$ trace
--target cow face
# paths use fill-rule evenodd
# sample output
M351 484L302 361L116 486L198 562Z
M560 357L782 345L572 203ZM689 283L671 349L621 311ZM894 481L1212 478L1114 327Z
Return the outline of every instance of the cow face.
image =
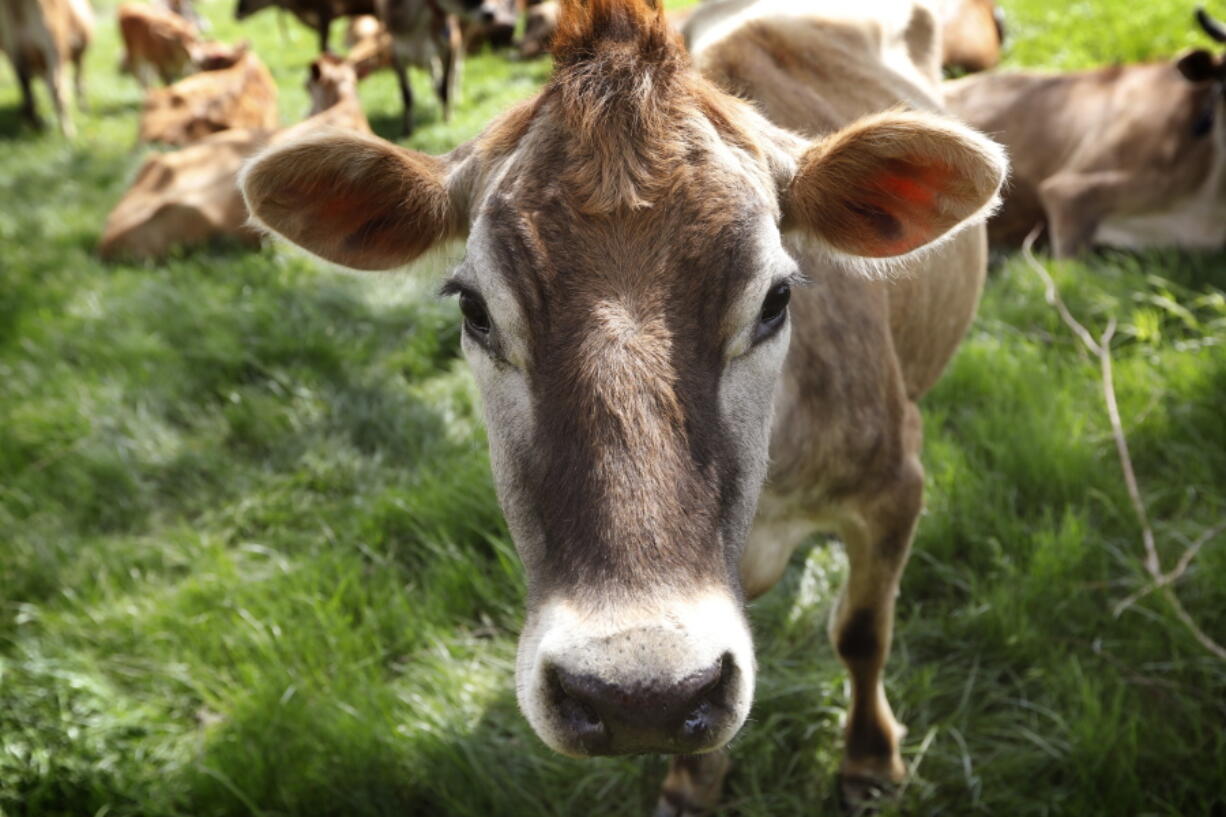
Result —
M518 701L535 731L550 747L569 755L709 751L731 739L748 714L756 671L737 568L766 470L773 400L792 330L787 299L801 277L784 239L819 242L832 256L874 259L906 254L983 215L1001 184L1005 164L997 146L959 126L921 115L880 115L810 146L697 78L661 13L641 0L595 0L568 4L555 44L555 76L540 97L504 116L473 143L440 160L356 136L318 135L271 150L246 169L241 182L252 215L271 228L327 259L358 268L386 268L405 263L445 238L466 238L467 255L443 288L459 298L464 323L463 348L482 392L497 492L528 577L528 607L517 664Z

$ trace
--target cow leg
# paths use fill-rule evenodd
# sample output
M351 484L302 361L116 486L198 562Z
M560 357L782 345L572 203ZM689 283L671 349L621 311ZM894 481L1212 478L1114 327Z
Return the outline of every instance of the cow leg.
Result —
M41 129L44 124L37 112L30 73L27 66L19 60L14 66L18 77L22 101L21 112L23 118L34 127Z
M84 57L83 50L79 50L73 55L74 75L74 90L77 107L81 110L88 110L88 102L86 94L86 87L84 71Z
M841 591L830 622L830 638L851 677L851 704L845 727L845 747L840 772L842 794L846 805L859 808L887 794L906 776L898 745L906 730L895 719L885 695L882 677L892 638L895 599L922 503L923 471L918 459L919 413L914 404L908 404L905 455L890 483L882 491L848 504L848 512L836 527L848 554L849 575Z
M68 87L69 83L65 66L55 61L51 61L46 74L46 78L52 101L57 117L61 133L68 138L75 138L75 127L73 123L71 113L67 107Z
M406 67L397 50L393 47L393 67L399 83L403 105L402 133L406 137L413 133L413 93L409 80Z
M332 17L326 10L321 12L319 25L320 47L320 53L328 53Z
M1066 173L1049 178L1040 185L1039 196L1047 217L1052 253L1056 258L1069 258L1089 249L1103 219L1126 195L1125 185L1127 181L1120 173L1106 172L1092 174Z
M671 757L668 774L663 782L654 817L694 817L710 813L719 802L724 778L731 764L726 750L722 750L699 755L679 755Z

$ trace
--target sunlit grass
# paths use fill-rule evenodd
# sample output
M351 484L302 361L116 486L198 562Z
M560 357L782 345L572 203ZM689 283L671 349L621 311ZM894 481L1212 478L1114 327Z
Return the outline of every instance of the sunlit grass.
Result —
M75 143L19 127L12 73L0 66L0 815L643 815L664 768L656 758L574 762L548 752L514 706L513 663L524 581L495 502L473 383L458 358L455 306L432 297L439 269L409 281L338 274L285 249L210 247L155 266L100 263L91 253L104 217L149 149L135 147L137 84L116 74L117 39L107 2L90 59L91 103ZM1104 412L1096 367L1043 301L1041 284L1016 257L994 269L977 322L946 377L926 401L927 509L903 587L888 691L910 731L904 751L918 770L904 797L906 814L1206 815L1222 809L1226 755L1226 669L1201 649L1157 594L1114 619L1109 608L1144 582L1141 547ZM1114 315L1117 390L1142 488L1166 563L1226 512L1226 260L1220 255L1108 253L1051 267L1071 309L1097 331ZM833 813L844 677L825 639L825 615L846 567L837 547L800 551L781 585L753 606L762 679L750 723L735 743L727 813L752 816ZM1162 56L1200 41L1182 2L1055 4L1010 1L1009 64L1069 67ZM495 112L531 93L549 68L484 54L466 64L464 101L446 126L422 76L416 76L418 130L408 145L439 152L476 133ZM291 18L282 34L274 11L235 24L228 0L203 3L219 38L249 37L278 80L283 123L301 118L314 37ZM1176 589L1204 630L1226 640L1226 546L1209 544ZM400 107L393 77L384 73L362 84L363 102L378 132L395 138Z

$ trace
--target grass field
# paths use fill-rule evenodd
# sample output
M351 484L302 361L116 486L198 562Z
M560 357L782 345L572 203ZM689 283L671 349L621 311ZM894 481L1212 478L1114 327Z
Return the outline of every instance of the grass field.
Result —
M513 654L522 611L523 578L494 499L472 381L459 360L456 306L433 297L438 269L409 278L340 275L285 249L208 248L157 266L102 264L91 253L104 218L145 155L135 144L138 86L117 74L117 36L106 0L90 62L92 105L75 143L20 127L13 73L0 67L0 816L228 815L642 815L653 800L664 762L654 758L572 762L550 753L533 735L513 703ZM992 274L978 320L943 382L926 401L927 508L903 587L888 691L909 731L904 751L916 772L901 801L908 815L1226 815L1226 664L1201 648L1159 593L1114 618L1111 606L1145 583L1140 530L1128 500L1100 394L1098 368L1043 301L1040 282L1018 257L1003 257ZM1121 326L1113 346L1121 413L1165 566L1226 514L1226 256L1109 253L1051 267L1071 309L1097 332L1113 316ZM784 582L752 607L762 678L751 721L735 744L725 814L753 816L833 814L844 676L823 634L826 614L845 567L839 548L820 543L799 553ZM1013 37L1007 64L1068 67L1163 56L1199 42L1183 0L1005 1ZM438 152L475 133L493 113L533 91L549 68L486 55L469 61L459 114L445 126L423 82L413 146ZM302 84L314 37L292 20L282 35L271 11L236 25L227 0L202 3L220 38L250 37L280 83L282 120L294 122L308 106ZM1208 543L1175 589L1205 632L1226 640L1226 539ZM362 86L375 129L394 137L398 115L394 79L381 74Z

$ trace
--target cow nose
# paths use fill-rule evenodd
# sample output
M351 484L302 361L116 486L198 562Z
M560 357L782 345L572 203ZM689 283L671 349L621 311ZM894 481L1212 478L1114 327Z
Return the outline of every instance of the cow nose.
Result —
M731 682L736 670L732 655L727 653L709 667L675 681L612 682L589 674L572 673L557 665L550 672L551 696L562 726L570 735L571 741L590 755L609 755L643 753L694 753L709 747L728 715Z

